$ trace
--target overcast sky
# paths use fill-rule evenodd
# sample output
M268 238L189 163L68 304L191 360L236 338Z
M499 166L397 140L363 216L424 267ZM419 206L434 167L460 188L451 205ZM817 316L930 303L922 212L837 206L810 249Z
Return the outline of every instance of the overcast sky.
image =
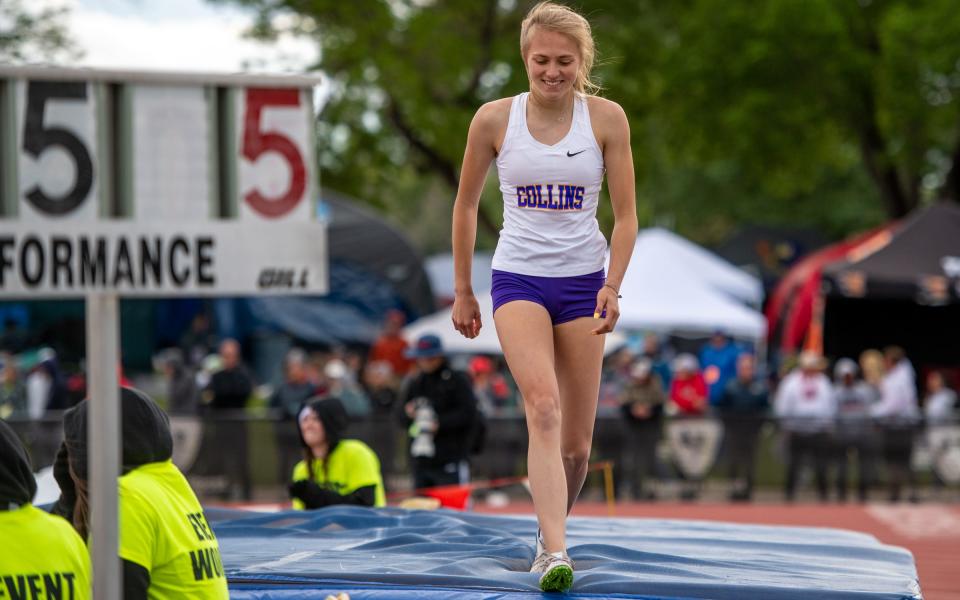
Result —
M72 37L85 54L76 66L187 71L238 71L251 64L254 71L285 72L290 71L303 72L317 60L316 44L311 40L286 38L272 44L262 44L244 38L243 33L254 20L251 14L231 5L211 4L203 0L32 0L25 5L67 6L71 11L66 23Z

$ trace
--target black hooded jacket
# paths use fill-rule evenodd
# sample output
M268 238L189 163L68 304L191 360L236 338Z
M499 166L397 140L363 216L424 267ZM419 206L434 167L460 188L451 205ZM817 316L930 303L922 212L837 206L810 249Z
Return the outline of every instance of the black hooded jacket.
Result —
M435 371L419 373L410 380L397 407L397 415L404 427L408 428L413 421L404 410L406 403L422 398L427 401L436 413L437 421L437 430L434 435L435 455L431 458L419 457L418 461L434 465L441 465L466 459L475 445L480 414L469 377L463 372L454 369L445 361Z
M166 461L172 457L173 443L168 417L148 396L141 391L126 387L120 389L122 441L122 473L125 474L137 467L149 463ZM88 452L87 435L88 401L84 400L76 406L64 413L64 443L70 458L71 467L81 479L88 480L87 458Z
M126 387L120 389L122 441L121 458L123 475L144 464L166 461L172 457L173 442L168 417L148 396L141 391ZM54 466L54 474L61 487L61 497L51 511L72 520L76 495L66 467L66 461L81 480L89 480L87 430L89 403L84 400L64 414L64 440ZM127 600L146 600L150 582L149 572L142 565L123 559L123 597Z
M346 495L342 495L333 490L309 480L293 481L289 487L291 497L301 500L309 510L337 504L350 504L368 506L375 506L376 487L372 485L360 488ZM349 423L349 418L341 401L333 396L310 401L303 410L312 410L322 424L328 445L327 457L331 456L344 436ZM305 451L309 451L300 428L298 419L298 431L301 444ZM308 464L308 473L312 471Z
M0 510L13 509L31 502L36 492L37 486L26 450L20 440L12 429L7 423L0 421Z

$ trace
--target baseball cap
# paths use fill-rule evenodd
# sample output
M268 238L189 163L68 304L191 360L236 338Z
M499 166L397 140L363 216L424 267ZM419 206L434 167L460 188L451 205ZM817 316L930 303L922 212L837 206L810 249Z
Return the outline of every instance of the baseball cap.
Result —
M814 351L807 350L800 353L798 364L801 369L819 370L823 368L823 359L821 355Z
M340 379L345 378L348 374L348 369L346 365L342 360L334 358L328 361L324 367L324 375L331 379Z
M431 358L443 355L443 349L441 340L437 335L431 334L425 334L419 338L414 346L405 351L406 358Z
M834 369L834 373L836 377L840 377L848 375L856 375L858 371L858 366L851 358L842 358L836 362Z
M652 362L648 359L641 359L633 364L630 370L630 375L635 378L643 378L649 375L652 369Z

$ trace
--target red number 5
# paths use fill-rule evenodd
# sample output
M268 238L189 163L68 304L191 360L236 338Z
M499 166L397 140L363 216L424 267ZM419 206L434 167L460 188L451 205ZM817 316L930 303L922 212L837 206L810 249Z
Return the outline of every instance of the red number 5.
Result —
M291 167L291 180L285 193L276 197L264 197L256 188L244 195L244 200L257 212L267 217L279 217L291 211L301 201L306 185L306 170L301 154L295 144L287 136L271 131L260 131L260 118L264 106L300 107L300 98L299 91L295 89L275 89L249 88L247 92L242 154L247 159L254 161L264 153L273 151L281 154Z

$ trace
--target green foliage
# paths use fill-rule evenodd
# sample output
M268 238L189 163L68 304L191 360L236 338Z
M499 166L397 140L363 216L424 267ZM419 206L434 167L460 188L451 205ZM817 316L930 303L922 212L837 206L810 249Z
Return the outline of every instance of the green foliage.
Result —
M77 51L61 22L68 10L64 8L45 8L38 11L27 11L22 0L0 0L0 61L5 62L44 61L52 62L61 58L76 57Z
M960 197L960 179L949 171L959 157L960 27L952 0L858 0L757 0L749 3L720 0L635 1L595 0L576 5L591 21L601 60L595 72L606 96L619 102L629 115L638 184L638 209L642 224L665 224L704 242L719 239L741 222L811 224L837 235L869 227L939 196ZM363 198L412 231L442 231L425 237L428 252L448 247L449 207L454 199L467 126L482 102L522 92L528 86L518 48L519 24L533 2L524 0L220 0L245 5L260 12L255 34L270 38L279 27L317 38L322 50L320 67L331 79L318 133L323 185ZM492 177L481 200L480 246L492 246L499 223L500 199ZM608 203L601 203L600 222L608 232L613 220Z

